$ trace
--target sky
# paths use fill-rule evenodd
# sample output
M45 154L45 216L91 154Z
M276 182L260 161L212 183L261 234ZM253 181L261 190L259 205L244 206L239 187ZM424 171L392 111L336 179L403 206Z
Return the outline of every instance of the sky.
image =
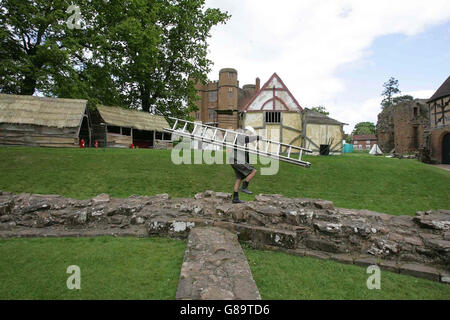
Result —
M304 109L320 105L325 106L331 117L347 124L343 131L350 133L356 123L364 121L377 122L377 115L381 111L380 102L383 83L391 77L397 78L402 93L425 99L431 96L450 74L450 0L276 0L206 0L207 7L219 8L232 16L226 24L213 27L209 41L208 57L214 64L208 76L210 80L217 80L219 69L231 67L237 70L240 86L254 84L257 76L263 85L275 71Z

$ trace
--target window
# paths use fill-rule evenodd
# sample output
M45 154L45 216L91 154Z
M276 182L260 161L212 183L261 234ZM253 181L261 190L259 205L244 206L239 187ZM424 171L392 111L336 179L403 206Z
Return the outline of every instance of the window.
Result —
M366 144L370 145L372 143L370 142L372 141L368 140L367 139Z
M416 107L414 107L413 112L414 117L417 117L418 115L418 108Z
M268 123L280 123L281 121L281 113L279 112L266 112L265 115L265 122Z
M163 140L163 133L161 132L155 132L155 139L159 140Z
M418 149L419 147L419 135L418 128L419 127L415 126L413 128L413 147L414 149Z
M213 91L209 92L209 102L216 102L217 100L217 91Z
M232 72L228 72L228 78L231 79L233 78L233 73Z
M198 112L196 112L196 120L199 120L200 118L200 113Z
M108 133L113 133L120 134L121 132L120 127L118 126L107 126L107 129Z
M211 120L215 121L217 117L216 116L216 111L214 110L208 110L208 114L209 120Z
M233 89L231 88L229 88L228 93L229 98L232 98L233 96Z
M122 127L122 135L129 136L131 136L131 130L130 128L126 128Z

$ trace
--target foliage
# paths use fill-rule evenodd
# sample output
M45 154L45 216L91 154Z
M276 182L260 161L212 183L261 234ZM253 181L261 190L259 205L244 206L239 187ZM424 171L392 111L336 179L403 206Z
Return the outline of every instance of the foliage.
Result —
M52 96L67 98L87 98L92 104L98 103L136 108L168 115L182 116L195 108L196 92L192 79L205 81L212 62L206 58L211 27L225 22L230 16L218 9L205 8L205 0L112 0L106 3L102 0L74 0L81 13L80 28L69 28L75 11L66 11L73 1L65 0L0 0L0 92L30 95L39 92Z
M370 122L360 122L356 124L352 133L352 135L360 135L375 134L376 132L376 127L374 123Z
M394 95L402 93L398 87L399 86L398 82L395 78L391 77L388 81L383 84L384 89L382 93L383 99L381 103L383 109L386 109L385 108L393 105L393 99Z
M196 193L208 190L231 192L234 184L234 176L232 168L225 164L204 165L192 164L175 165L171 163L171 150L89 149L68 149L17 147L0 147L0 190L18 193L25 192L45 194L59 194L69 197L84 199L103 193L107 193L115 197L127 197L133 194L140 195L151 195L167 193L174 197L193 197ZM288 197L319 198L334 201L336 207L365 209L393 214L403 214L414 215L417 210L425 211L431 209L450 208L450 198L447 193L450 188L450 172L421 163L415 160L399 160L354 153L340 156L321 157L305 156L306 160L312 163L311 168L307 169L281 162L279 172L272 176L257 175L249 187L256 194L282 194ZM242 199L249 200L254 196L242 195ZM230 156L224 151L223 162ZM256 165L257 170L262 166Z
M394 97L392 100L393 105L396 105L403 102L409 101L413 101L414 99L414 97L410 95L402 95L400 96Z
M311 110L325 115L329 115L329 113L324 106L321 105L317 107L313 107Z

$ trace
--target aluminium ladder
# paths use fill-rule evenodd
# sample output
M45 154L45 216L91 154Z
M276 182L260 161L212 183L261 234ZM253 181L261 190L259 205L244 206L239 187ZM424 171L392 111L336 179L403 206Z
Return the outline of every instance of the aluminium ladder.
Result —
M221 147L227 147L257 155L263 156L293 164L306 167L310 167L310 163L306 161L302 160L303 153L312 153L311 150L270 140L263 138L256 143L256 147L251 145L255 143L249 143L250 146L244 146L237 144L237 139L239 135L249 136L248 134L236 132L236 131L224 129L186 120L168 117L175 121L172 128L163 128L164 131L172 134L215 145ZM192 132L188 131L188 126L193 128ZM284 147L284 153L281 151Z

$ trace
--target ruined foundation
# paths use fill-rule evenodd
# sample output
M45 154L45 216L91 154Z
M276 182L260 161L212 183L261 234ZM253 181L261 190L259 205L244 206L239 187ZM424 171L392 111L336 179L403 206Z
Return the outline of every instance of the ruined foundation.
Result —
M197 194L192 199L180 198L171 199L167 194L152 196L132 196L126 199L116 199L104 194L88 200L76 200L53 195L12 194L0 191L0 237L45 237L114 235L119 236L155 236L187 238L191 228L212 226L226 229L237 235L238 239L258 249L280 250L296 255L335 260L340 262L365 266L376 264L390 271L450 283L450 210L419 212L414 216L394 216L370 211L335 208L332 202L323 200L286 198L279 195L260 195L255 197L255 201L242 204L231 204L231 194L209 191Z

